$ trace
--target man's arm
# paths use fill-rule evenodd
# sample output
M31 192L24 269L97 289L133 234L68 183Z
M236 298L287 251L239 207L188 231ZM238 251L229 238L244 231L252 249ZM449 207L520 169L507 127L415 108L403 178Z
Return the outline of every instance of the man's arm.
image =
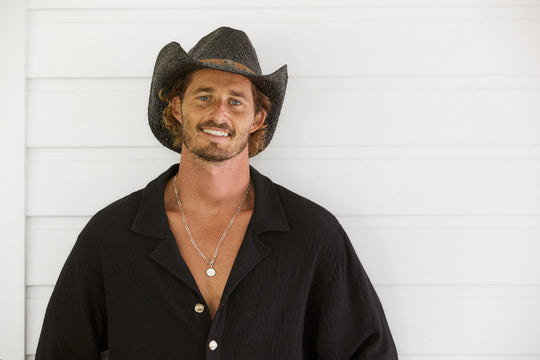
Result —
M67 260L60 275L48 305L36 353L36 360L46 360L101 359L100 352L107 348L107 338L106 334L107 328L103 295L96 285L96 278L84 266L80 259L81 249L79 240Z
M339 249L333 258L334 268L315 289L318 294L314 294L319 300L315 302L319 313L316 337L317 356L322 359L357 360L371 359L382 360L397 360L397 352L380 302L345 232L342 229L342 240L336 240L335 246Z

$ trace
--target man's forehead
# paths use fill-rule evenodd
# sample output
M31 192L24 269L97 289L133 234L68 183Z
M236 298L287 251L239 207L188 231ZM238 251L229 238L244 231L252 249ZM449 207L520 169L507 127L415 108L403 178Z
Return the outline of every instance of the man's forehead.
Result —
M191 80L190 85L200 83L205 83L219 85L231 85L251 87L253 84L250 79L242 75L213 69L201 69L194 71L191 75Z

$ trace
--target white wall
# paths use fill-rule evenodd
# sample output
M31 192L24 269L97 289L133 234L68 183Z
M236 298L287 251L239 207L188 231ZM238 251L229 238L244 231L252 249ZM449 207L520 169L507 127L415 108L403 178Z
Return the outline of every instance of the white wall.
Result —
M25 145L25 19L25 2L0 1L0 180L0 339L0 360L24 359L25 309Z
M540 186L540 0L367 0L263 1L232 0L227 2L115 0L107 1L28 0L27 103L27 310L26 351L29 358L34 355L44 310L60 268L80 229L96 210L145 184L177 159L176 154L161 148L147 127L146 106L151 73L157 52L167 42L178 39L187 50L201 37L221 25L245 29L256 46L265 74L289 63L290 85L278 129L270 148L252 161L257 168L280 183L326 206L341 219L380 295L402 360L540 360Z

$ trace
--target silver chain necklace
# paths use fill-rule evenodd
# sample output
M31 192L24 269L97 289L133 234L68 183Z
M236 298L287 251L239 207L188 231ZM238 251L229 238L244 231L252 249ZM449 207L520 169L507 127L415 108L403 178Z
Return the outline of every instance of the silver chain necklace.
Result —
M175 175L173 184L174 186L174 190L178 205L181 212L183 223L184 221L185 228L192 244L197 251L200 256L205 260L209 267L206 271L207 276L212 277L216 275L216 271L213 267L218 254L219 249L228 231L234 222L236 217L240 211L242 206L247 198L249 192L251 187L251 183L249 183L248 187L244 195L242 200L235 213L231 219L227 227L223 233L214 252L213 257L210 261L208 259L196 244L194 239L188 226L182 206L179 195L176 183L177 181L177 175Z

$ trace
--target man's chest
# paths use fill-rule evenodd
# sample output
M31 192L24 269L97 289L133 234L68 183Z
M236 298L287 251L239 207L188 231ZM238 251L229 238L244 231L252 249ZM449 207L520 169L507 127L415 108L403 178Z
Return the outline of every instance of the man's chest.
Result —
M228 278L243 240L251 215L251 211L240 212L228 230L227 220L219 217L193 218L187 222L189 230L187 230L182 218L175 213L167 213L170 228L174 236L181 255L189 269L204 299L213 318L217 310Z

